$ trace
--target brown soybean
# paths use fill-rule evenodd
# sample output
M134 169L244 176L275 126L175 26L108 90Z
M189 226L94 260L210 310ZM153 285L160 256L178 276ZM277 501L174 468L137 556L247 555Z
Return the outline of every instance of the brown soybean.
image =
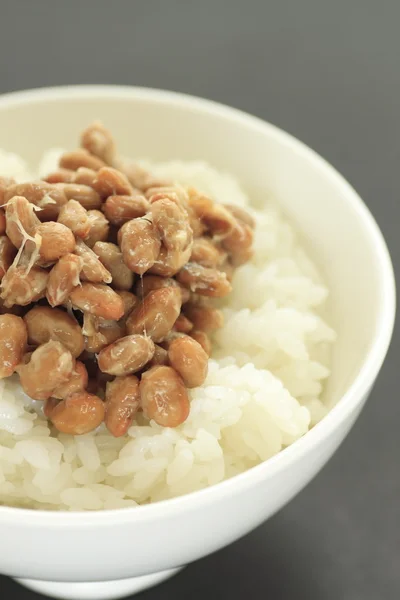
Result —
M196 330L192 330L190 333L190 337L191 337L199 343L209 358L211 355L212 349L212 345L209 337L204 331Z
M17 370L24 390L30 397L36 400L45 400L50 397L55 389L69 380L74 368L74 360L71 354L60 342L54 341L50 341L38 347L32 354L28 363L20 365Z
M98 209L101 205L101 198L99 195L91 186L82 184L75 182L76 183L61 184L57 185L58 189L62 190L68 201L72 199L78 202L87 210Z
M82 352L84 348L84 341L81 329L77 321L72 317L61 309L57 309L46 306L35 306L24 316L24 320L28 333L28 340L30 345L39 346L51 340L60 342L70 351L73 357L78 357Z
M187 336L175 338L169 345L168 352L169 363L177 372L182 378L185 384L188 388L192 388L202 385L206 379L208 367L208 356L199 343L191 337Z
M168 287L159 289L149 292L142 302L135 307L127 319L127 329L130 334L140 334L144 333L156 342L163 340L171 330L180 313L181 305L181 298L180 291L172 287Z
M0 281L4 275L10 267L16 255L17 251L15 247L11 242L7 236L1 234L0 239Z
M139 379L133 375L117 377L111 382L108 382L106 386L105 423L110 433L116 437L120 437L126 434L133 421L140 404Z
M24 354L27 343L27 330L24 322L20 317L10 314L5 314L0 316L0 379L7 377L13 374L15 368L21 361Z
M80 276L82 281L88 281L94 283L111 283L112 279L111 273L107 270L94 252L81 240L77 240L76 245L75 252L81 259L82 263L82 267Z
M89 432L95 429L103 422L105 411L105 406L102 400L97 396L83 391L72 394L60 402L49 411L49 417L56 429L62 433L74 435L81 435Z
M153 266L160 252L161 242L160 238L152 222L144 218L130 220L122 227L119 233L119 243L125 263L131 271L140 275L144 274L147 271Z
M76 171L78 169L82 167L90 169L97 171L105 165L104 161L94 156L84 149L79 149L71 152L66 152L60 157L59 165L61 168L68 169Z
M81 142L81 146L91 154L97 157L108 164L112 164L114 160L116 152L115 144L111 134L101 123L97 121L90 125L82 132L80 140Z
M71 199L65 205L61 207L58 218L58 222L69 228L73 233L76 236L83 239L89 235L91 226L87 211L77 200Z
M39 250L41 259L46 263L54 262L66 254L73 252L75 248L75 238L71 230L63 224L50 221L45 223L41 223L36 230L41 238L41 244Z
M138 195L128 196L130 195L111 195L106 200L103 206L104 213L109 222L116 226L120 226L129 221L136 218L145 216L149 208L149 203L144 196Z
M223 297L230 293L232 288L225 274L218 270L204 267L195 263L187 263L180 271L177 276L177 280L193 292L201 295L213 297Z
M96 242L102 241L106 241L108 239L110 226L108 221L103 213L97 210L88 210L88 216L90 227L89 232L85 240L86 245L92 248Z
M74 368L69 379L66 383L59 385L52 393L53 398L60 399L64 399L73 394L85 390L88 384L88 375L87 370L84 364L80 361L76 361Z
M193 324L195 329L201 330L207 332L213 331L222 327L224 322L223 315L221 311L215 308L188 303L185 305L184 310L185 314Z
M132 288L134 280L134 275L130 269L126 265L123 260L122 254L118 246L114 244L105 242L96 242L93 248L94 253L98 256L101 262L111 275L111 284L115 289L128 291Z
M15 305L25 306L44 297L49 276L47 271L38 267L34 267L28 272L24 266L18 267L11 266L3 277L0 287L1 292L0 297L3 301L5 306L9 308Z
M95 190L104 198L113 195L131 195L133 191L132 187L125 175L121 172L111 167L103 167L98 170L97 176L93 184Z
M189 396L183 381L174 369L168 366L156 366L151 368L142 375L140 386L141 405L145 414L149 419L153 419L156 423L164 427L176 427L182 423L187 419L190 409Z
M119 376L133 373L139 371L146 363L150 361L154 353L154 344L149 337L142 335L130 335L119 339L102 350L98 356L98 363L100 370L106 373Z
M73 289L78 286L80 282L80 278L79 278L82 267L82 259L74 254L67 254L61 257L51 270L48 278L46 296L49 303L53 307L63 304L68 298Z
M73 306L82 311L91 313L96 316L111 320L119 320L124 314L124 305L122 299L116 292L106 285L102 284L95 284L84 282L82 285L76 288L71 292L70 297Z
M67 198L62 189L60 189L55 185L50 184L43 181L16 184L8 188L5 194L5 203L15 196L23 196L31 203L40 209L37 213L38 218L42 221L52 220L56 220L58 216L60 208L67 202Z

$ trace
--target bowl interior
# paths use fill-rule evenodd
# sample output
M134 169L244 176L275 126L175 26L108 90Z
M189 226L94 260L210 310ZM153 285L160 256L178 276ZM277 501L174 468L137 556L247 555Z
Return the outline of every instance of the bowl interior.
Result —
M357 375L376 336L382 305L382 259L374 246L373 223L364 207L349 200L352 190L330 167L289 136L269 125L215 105L213 109L193 100L161 93L100 89L90 91L77 89L73 94L63 93L4 98L0 105L0 146L21 155L33 165L37 164L43 152L50 147L75 148L81 128L95 119L100 119L113 131L123 154L160 160L171 159L201 159L236 176L257 203L265 201L271 196L276 198L303 235L312 254L322 269L331 289L332 323L340 334L333 354L333 373L326 393L329 404L335 404Z

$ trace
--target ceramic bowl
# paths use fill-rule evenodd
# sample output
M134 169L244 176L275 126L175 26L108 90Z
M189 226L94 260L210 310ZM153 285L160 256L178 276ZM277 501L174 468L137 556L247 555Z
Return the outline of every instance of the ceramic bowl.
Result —
M301 439L266 462L234 478L199 492L140 508L98 512L60 513L0 507L0 535L5 542L0 547L0 572L18 579L33 589L61 598L116 598L140 590L164 579L186 564L221 548L247 533L275 513L311 480L336 450L360 413L385 358L393 327L395 308L395 288L391 263L384 240L371 214L351 186L321 157L288 134L265 122L236 110L208 101L164 91L114 86L78 86L20 92L2 96L0 102L1 147L17 152L34 165L48 147L75 147L80 130L94 119L101 119L115 133L122 154L156 159L202 159L235 175L253 198L262 203L272 193L302 234L307 245L324 272L331 291L331 320L338 333L326 400L333 409L323 420Z

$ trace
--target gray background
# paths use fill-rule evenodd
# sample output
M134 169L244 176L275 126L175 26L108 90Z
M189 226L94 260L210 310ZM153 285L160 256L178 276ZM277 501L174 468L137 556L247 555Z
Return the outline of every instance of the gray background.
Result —
M38 0L0 2L0 92L33 87L73 83L122 83L167 88L211 98L251 112L286 129L322 154L350 180L372 211L386 236L396 268L400 270L399 200L400 0L299 0L271 2L260 0L213 0L76 1L61 2ZM187 568L181 575L141 596L142 600L218 597L265 599L376 600L400 597L399 546L400 505L398 396L399 338L397 334L371 400L350 435L328 466L300 495L271 520L239 542ZM0 580L3 597L38 598L5 578Z

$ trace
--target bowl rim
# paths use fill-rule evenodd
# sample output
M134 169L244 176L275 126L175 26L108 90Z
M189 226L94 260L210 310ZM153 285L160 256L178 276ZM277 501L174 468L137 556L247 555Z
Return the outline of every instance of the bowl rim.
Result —
M343 195L357 213L367 232L380 266L381 288L376 333L368 354L357 376L338 402L323 419L301 438L266 461L240 474L204 489L174 498L138 507L92 511L56 511L0 506L0 524L33 527L49 527L57 529L76 527L81 529L118 524L161 519L177 513L192 511L210 504L226 496L242 492L272 477L279 471L301 459L338 428L361 403L376 379L388 350L394 327L396 304L396 289L392 263L384 237L371 213L355 190L337 170L314 150L287 132L262 119L235 108L210 100L171 91L145 87L91 84L87 85L71 85L23 90L0 95L0 111L9 107L51 101L98 98L111 99L130 99L145 100L203 113L209 113L224 120L240 123L248 128L268 135L292 152L296 152L310 162L322 173L329 183Z

